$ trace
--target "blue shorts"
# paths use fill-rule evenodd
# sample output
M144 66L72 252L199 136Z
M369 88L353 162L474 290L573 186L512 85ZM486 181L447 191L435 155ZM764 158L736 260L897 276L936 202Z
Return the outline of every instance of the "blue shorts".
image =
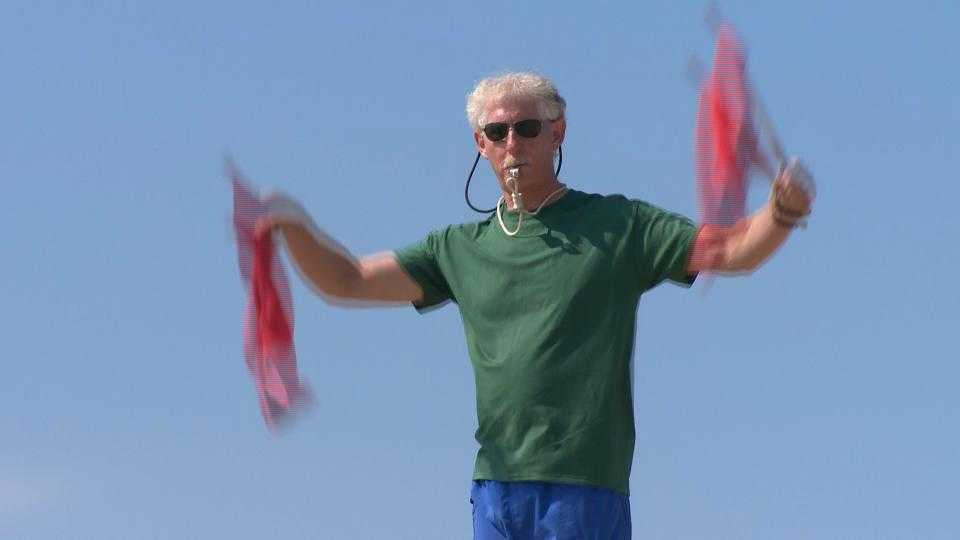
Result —
M516 539L557 540L574 539L631 540L631 523L629 497L611 490L589 486L541 482L503 482L487 480L475 480L472 485L470 501L473 507L474 540L495 540Z

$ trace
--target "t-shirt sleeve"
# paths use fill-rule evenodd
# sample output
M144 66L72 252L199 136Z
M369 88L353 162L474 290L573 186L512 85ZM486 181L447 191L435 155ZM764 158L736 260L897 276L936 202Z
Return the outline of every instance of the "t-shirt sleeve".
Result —
M423 298L418 302L412 303L418 312L423 313L441 305L453 298L449 284L446 279L439 264L438 249L440 233L434 231L422 240L395 251L395 255L398 262L407 275L419 285L423 293Z
M644 290L651 289L666 279L685 287L690 287L696 279L697 273L690 273L685 270L698 228L691 220L679 214L669 212L641 201L635 201L635 230L638 242L637 248L638 264L645 282Z

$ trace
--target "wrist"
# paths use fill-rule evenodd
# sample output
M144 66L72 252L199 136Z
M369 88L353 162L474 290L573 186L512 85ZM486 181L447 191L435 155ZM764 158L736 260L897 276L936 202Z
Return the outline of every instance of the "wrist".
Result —
M771 211L771 217L774 223L778 226L787 229L791 230L797 227L801 223L802 219L789 217L775 211Z
M776 224L782 227L790 229L805 225L806 218L811 212L809 207L799 208L787 205L784 201L782 195L782 187L779 183L779 179L775 183L771 192L769 203L770 213L772 218Z

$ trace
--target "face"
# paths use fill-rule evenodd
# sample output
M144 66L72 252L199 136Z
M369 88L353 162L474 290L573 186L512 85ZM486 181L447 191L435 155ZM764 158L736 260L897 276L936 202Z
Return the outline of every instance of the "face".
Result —
M511 125L521 120L534 119L541 119L543 123L540 133L535 138L526 138L517 134L515 129L511 128L504 139L500 141L490 141L482 130L474 133L475 141L479 151L489 162L501 186L505 186L504 180L507 176L507 170L512 167L520 167L520 182L552 182L554 178L554 165L553 156L562 142L565 129L565 121L562 119L552 122L541 117L535 100L528 98L502 98L488 102L482 117L484 125L496 122L502 122Z

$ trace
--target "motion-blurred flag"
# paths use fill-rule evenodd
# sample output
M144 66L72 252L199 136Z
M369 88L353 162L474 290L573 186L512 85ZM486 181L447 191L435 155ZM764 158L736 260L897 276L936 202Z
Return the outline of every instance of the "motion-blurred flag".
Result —
M295 412L310 402L310 392L298 376L293 336L293 312L290 289L270 232L257 232L256 227L257 219L266 214L266 207L233 166L227 165L233 183L234 205L234 224L237 242L239 267L242 281L249 291L249 298L243 325L245 360L256 384L261 411L268 428L274 432Z
M744 49L731 26L725 22L718 26L714 61L711 72L701 81L695 136L695 160L701 222L708 225L729 226L745 215L747 181L751 166L757 166L766 171L770 170L769 162L760 148L752 117L753 107L752 97L747 79Z

